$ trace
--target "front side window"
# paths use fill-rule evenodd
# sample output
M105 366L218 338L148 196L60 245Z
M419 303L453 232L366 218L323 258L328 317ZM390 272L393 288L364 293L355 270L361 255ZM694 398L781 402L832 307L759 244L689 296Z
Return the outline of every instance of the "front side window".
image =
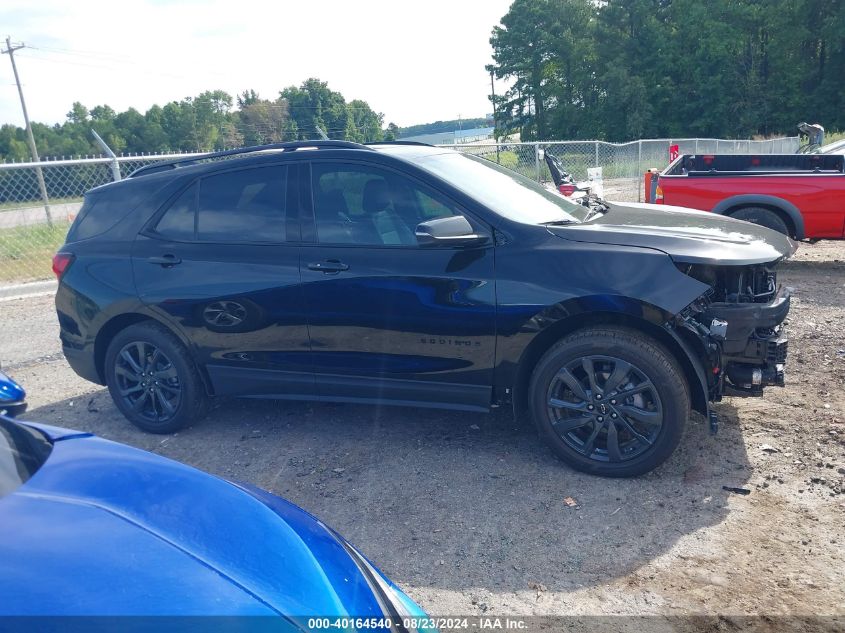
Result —
M565 199L560 194L546 190L542 185L518 173L483 158L448 151L423 157L416 162L417 166L441 178L502 216L517 222L537 224L552 222L575 222L584 220L590 212L588 208Z
M458 211L452 203L425 187L394 172L373 166L318 162L312 166L312 178L314 190L314 208L318 241L325 243L389 246L412 246L417 244L415 229L420 222L432 219L457 215Z
M286 189L286 169L283 165L234 171L205 177L184 191L171 205L156 225L155 231L166 238L182 241L222 242L227 243L250 242L264 242L277 243L286 241L285 193Z

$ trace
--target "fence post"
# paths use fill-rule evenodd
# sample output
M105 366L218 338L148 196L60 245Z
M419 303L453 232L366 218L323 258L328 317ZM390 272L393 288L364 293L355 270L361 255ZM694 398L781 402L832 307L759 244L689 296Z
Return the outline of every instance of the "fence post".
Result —
M539 154L539 142L534 143L535 169L536 179L539 184L541 180L540 161Z
M697 156L699 153L699 139L697 138L695 138L694 152Z
M642 187L644 178L643 174L642 165L642 140L638 140L638 165L637 174L638 202L642 202Z
M595 167L599 167L599 142L597 139L595 142Z
M112 150L98 134L93 128L91 132L97 142L106 154L108 156L112 159L111 164L112 176L114 181L121 181L121 174L119 164L116 156Z

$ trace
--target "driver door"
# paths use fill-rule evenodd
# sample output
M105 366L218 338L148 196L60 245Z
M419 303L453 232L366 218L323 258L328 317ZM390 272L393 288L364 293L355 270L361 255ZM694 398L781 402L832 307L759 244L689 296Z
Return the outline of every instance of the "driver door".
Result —
M445 405L451 408L486 409L490 406L495 345L495 319L494 250L492 238L479 246L419 245L415 236L416 224L427 220L464 214L478 233L490 235L490 229L464 213L453 201L413 178L383 166L368 163L313 160L310 178L302 184L311 190L304 198L301 273L317 392L322 398L376 402L388 400L431 406Z

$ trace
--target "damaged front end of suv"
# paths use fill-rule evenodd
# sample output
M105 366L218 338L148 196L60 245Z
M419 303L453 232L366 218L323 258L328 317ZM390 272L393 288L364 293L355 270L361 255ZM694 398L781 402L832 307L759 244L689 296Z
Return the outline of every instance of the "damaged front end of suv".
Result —
M790 306L790 289L778 283L777 266L795 252L798 246L785 235L745 222L686 209L630 203L610 203L609 212L588 222L568 228L567 233L584 241L657 250L669 256L676 269L688 277L700 292L692 302L672 314L665 326L683 347L695 366L703 397L695 408L709 415L712 432L718 429L718 421L707 402L719 402L723 396L762 396L766 386L783 386L787 347L785 322ZM668 278L654 278L654 285L671 283Z
M788 346L784 323L790 308L790 288L777 285L776 261L767 264L744 266L727 266L692 264L678 264L678 268L686 274L710 286L710 290L678 315L675 325L693 331L705 341L711 374L708 386L709 400L718 402L723 395L740 396L762 396L765 386L784 386L784 368Z

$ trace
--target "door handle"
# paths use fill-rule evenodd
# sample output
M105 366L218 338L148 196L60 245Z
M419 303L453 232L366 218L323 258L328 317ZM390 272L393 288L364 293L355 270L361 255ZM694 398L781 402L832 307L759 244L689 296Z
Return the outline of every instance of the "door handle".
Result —
M345 271L349 269L349 266L337 260L325 260L327 261L309 263L307 266L309 270L318 271L328 274L335 274L341 271Z
M161 256L153 256L148 258L148 263L160 265L163 267L170 267L175 265L181 263L181 258L172 254L166 254Z

